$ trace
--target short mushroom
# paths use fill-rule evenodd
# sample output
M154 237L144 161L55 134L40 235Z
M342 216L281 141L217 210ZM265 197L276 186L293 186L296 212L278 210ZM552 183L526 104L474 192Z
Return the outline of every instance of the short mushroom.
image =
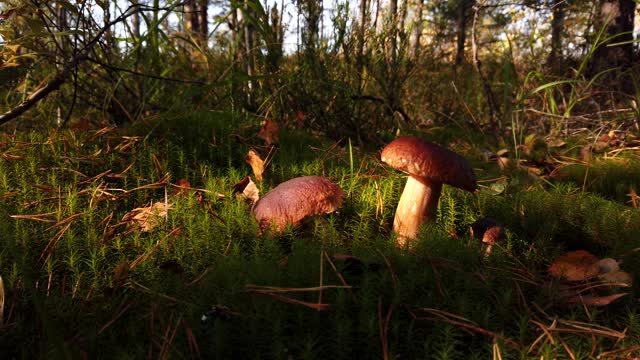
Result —
M489 218L482 218L475 221L470 228L471 235L475 238L480 239L485 246L484 253L485 256L489 256L492 251L492 247L504 238L504 228L496 220Z
M393 230L397 235L399 245L404 246L407 240L415 238L421 225L427 220L435 220L437 207L443 183L472 192L477 189L475 174L466 159L456 153L430 142L416 137L400 137L388 144L382 151L381 160L396 169L409 173L408 179L398 204L394 220Z
M288 225L296 226L304 219L333 212L341 206L344 195L342 190L328 179L320 176L306 176L291 179L282 183L277 186L256 202L251 211L258 223L262 233L270 229L277 234L285 230Z

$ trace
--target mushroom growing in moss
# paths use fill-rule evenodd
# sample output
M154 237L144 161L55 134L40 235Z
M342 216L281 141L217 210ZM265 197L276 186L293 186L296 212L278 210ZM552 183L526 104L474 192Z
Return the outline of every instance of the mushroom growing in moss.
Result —
M471 235L475 238L481 240L485 247L484 252L484 256L489 256L492 251L492 247L505 238L504 227L495 220L490 218L482 218L477 220L471 225L470 230Z
M275 233L281 233L289 225L297 226L304 219L333 212L341 206L344 195L343 191L335 184L325 177L317 176L306 176L291 179L280 184L258 200L252 209L252 213L258 222L261 232L265 232L270 229Z
M441 194L442 185L447 184L473 193L477 188L475 175L469 163L461 156L449 150L428 141L415 137L401 137L388 144L382 151L381 160L396 169L407 172L409 176L403 192L399 201L394 220L393 229L397 236L399 245L404 246L408 240L415 238L421 225L428 220L435 220L438 202Z

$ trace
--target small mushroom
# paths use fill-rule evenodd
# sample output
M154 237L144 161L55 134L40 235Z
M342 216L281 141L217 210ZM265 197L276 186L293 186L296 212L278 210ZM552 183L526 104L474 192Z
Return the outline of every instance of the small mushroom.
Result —
M295 226L307 218L333 212L341 206L344 195L342 190L328 179L320 176L306 176L292 179L281 183L256 202L251 211L259 225L261 233L270 229L275 233L281 233L289 224Z
M485 246L484 255L489 256L492 251L492 247L504 238L504 228L496 220L489 218L482 218L477 220L471 225L470 232L473 237L481 240Z
M409 173L406 185L399 201L394 220L393 230L397 235L399 245L404 246L408 240L415 238L421 225L427 220L435 220L438 203L443 183L472 192L477 189L475 174L466 159L456 153L425 140L414 137L401 137L388 144L382 151L381 160L396 169Z

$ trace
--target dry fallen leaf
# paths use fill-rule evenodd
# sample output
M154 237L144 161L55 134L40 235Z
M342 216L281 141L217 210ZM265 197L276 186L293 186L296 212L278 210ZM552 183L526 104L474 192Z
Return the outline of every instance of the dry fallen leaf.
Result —
M260 157L255 151L250 149L247 156L245 157L245 161L250 165L253 171L257 181L262 181L262 174L264 170L264 161Z
M606 258L599 261L599 266L600 272L598 276L600 280L613 283L624 284L631 287L633 283L633 279L632 275L624 271L620 270L619 263L618 261L612 258Z
M276 122L272 120L266 120L261 128L259 132L258 137L265 140L266 145L274 145L278 143L279 139L279 128Z
M599 265L598 263L599 259L585 250L578 250L569 252L555 259L548 269L548 273L553 277L570 281L579 281L592 279L598 275L600 271Z
M598 261L600 262L598 262L600 277L604 274L619 271L620 267L619 266L619 262L616 260L612 258L605 258Z
M132 210L123 216L122 222L129 223L129 226L139 226L141 232L150 232L159 226L164 220L167 215L169 209L171 208L172 204L166 204L163 202L158 202L146 207L136 208Z
M632 286L633 282L633 277L628 273L624 271L612 271L614 272L609 272L598 276L598 278L604 281L614 283L625 284L630 287Z
M251 202L252 206L259 200L259 190L255 184L248 175L247 177L243 178L239 183L234 186L234 193L239 197L247 199Z
M551 137L547 139L547 146L552 148L561 147L567 144L566 143L566 142L560 138L552 137Z

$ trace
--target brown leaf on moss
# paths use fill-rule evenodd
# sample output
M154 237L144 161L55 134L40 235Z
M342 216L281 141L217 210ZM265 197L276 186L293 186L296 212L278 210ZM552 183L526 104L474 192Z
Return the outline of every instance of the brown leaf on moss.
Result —
M548 268L548 272L552 277L572 281L579 281L592 279L599 274L599 259L587 251L585 250L579 250L575 251L572 251L558 257L554 261Z
M161 202L157 202L145 207L136 208L124 215L121 221L128 224L130 226L138 226L141 232L150 232L159 226L164 220L168 212L172 205Z
M257 181L262 181L262 176L264 169L264 161L260 157L254 150L250 149L247 156L245 157L245 161L250 165L253 171Z
M278 144L279 138L279 128L276 122L268 119L264 123L261 128L258 134L259 138L263 139L268 146Z

